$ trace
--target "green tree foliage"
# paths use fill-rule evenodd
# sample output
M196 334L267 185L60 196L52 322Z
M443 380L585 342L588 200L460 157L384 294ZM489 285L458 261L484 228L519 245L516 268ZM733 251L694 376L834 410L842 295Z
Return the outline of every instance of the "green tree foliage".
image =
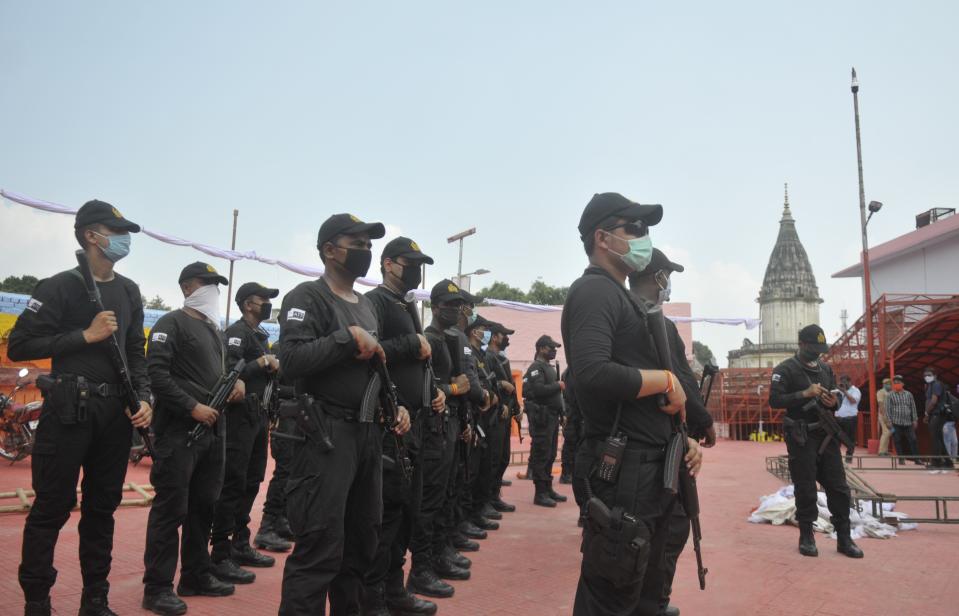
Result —
M541 280L537 280L532 284L527 296L529 303L544 305L564 305L569 289L568 287L555 287L548 285Z
M717 363L712 352L708 346L695 340L692 343L693 353L699 363L703 365L710 364L714 365Z
M28 275L22 276L9 276L0 283L0 291L12 293L28 295L32 294L34 288L39 281L35 276Z
M568 292L568 287L553 287L538 279L531 286L527 293L516 287L513 287L504 282L496 281L491 285L479 291L478 295L485 298L513 301L544 305L564 305Z
M142 296L144 308L148 309L152 309L168 311L173 310L170 306L165 304L164 300L157 293L152 299L148 300Z
M508 284L500 281L495 281L492 285L479 291L478 295L485 298L522 302L527 302L526 294L519 288L509 286Z

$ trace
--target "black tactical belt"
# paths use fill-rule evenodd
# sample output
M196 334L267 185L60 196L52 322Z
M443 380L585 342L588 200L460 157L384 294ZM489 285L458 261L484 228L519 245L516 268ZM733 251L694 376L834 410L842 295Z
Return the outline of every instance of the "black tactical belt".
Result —
M317 401L322 409L323 414L333 418L349 422L358 422L359 418L359 410L355 409L350 409L321 401Z
M122 385L109 383L93 383L88 381L86 385L89 395L91 395L105 398L112 397L119 397L124 395L124 390Z
M659 462L665 460L666 454L666 450L665 446L661 448L652 448L629 442L626 443L625 449L631 462L648 463ZM605 441L594 441L591 445L593 452L596 456L601 456L605 446Z

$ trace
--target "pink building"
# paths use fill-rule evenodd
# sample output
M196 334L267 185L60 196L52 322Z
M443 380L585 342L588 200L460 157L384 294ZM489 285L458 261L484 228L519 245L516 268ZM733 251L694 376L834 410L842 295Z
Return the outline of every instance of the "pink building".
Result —
M561 310L546 312L530 312L495 306L483 306L477 310L486 319L500 323L517 332L510 337L510 345L506 352L513 368L524 371L533 358L535 352L534 343L542 334L547 334L558 341L562 341L560 330ZM664 308L667 317L691 317L691 304L684 302L667 303ZM687 358L692 358L692 323L676 323L686 348ZM565 367L565 360L561 348L557 356L562 368Z

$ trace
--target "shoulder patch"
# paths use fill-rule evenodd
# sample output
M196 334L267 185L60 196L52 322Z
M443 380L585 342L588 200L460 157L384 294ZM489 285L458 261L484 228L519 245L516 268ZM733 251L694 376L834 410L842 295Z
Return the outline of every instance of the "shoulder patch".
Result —
M241 338L237 337L230 337L228 340L228 346L240 347L242 342Z
M469 346L465 346L464 349L464 355L467 356L471 356L472 354L472 350Z
M167 334L162 332L154 332L151 337L151 342L155 342L164 343L167 341Z
M38 313L43 304L43 302L31 297L28 301L25 309L35 313Z
M533 370L530 372L530 376L536 376L539 374L539 370Z
M292 308L288 311L286 319L289 321L304 321L306 315L306 311L302 309L296 308Z
M782 375L778 373L774 373L772 376L772 382L780 382L781 380Z

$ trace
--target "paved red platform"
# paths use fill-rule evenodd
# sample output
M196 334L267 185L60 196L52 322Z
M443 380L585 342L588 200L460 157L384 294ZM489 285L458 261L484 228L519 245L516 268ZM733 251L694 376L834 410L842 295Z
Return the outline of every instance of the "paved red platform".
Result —
M681 558L673 599L685 615L844 616L954 616L959 613L959 586L955 579L959 526L925 525L889 540L861 540L867 558L857 562L834 553L834 543L820 535L821 556L817 559L802 558L796 551L797 531L793 528L749 524L745 520L761 495L775 491L781 484L765 471L764 457L785 452L782 444L723 442L707 453L707 465L701 479L705 559L710 570L707 591L699 591L691 549ZM505 489L504 497L519 506L474 554L473 579L456 584L455 598L438 601L442 615L510 615L546 616L570 614L579 568L579 530L576 526L576 508L570 503L551 511L532 506L532 484L514 478L519 467L510 468L513 486ZM140 609L143 542L147 508L129 507L118 512L110 604L119 614L146 614ZM276 614L282 570L282 555L274 569L257 570L257 583L239 587L232 598L188 598L191 615ZM0 514L0 572L0 615L21 614L22 599L16 579L24 514ZM54 607L62 614L76 614L81 586L77 555L77 513L63 529L55 563L61 574L53 593ZM958 476L920 473L868 473L867 478L877 489L902 494L959 494ZM0 493L29 485L29 461L0 467ZM147 483L149 462L128 472L128 480ZM254 517L257 524L262 500L257 501ZM569 486L558 486L558 490L570 495Z

